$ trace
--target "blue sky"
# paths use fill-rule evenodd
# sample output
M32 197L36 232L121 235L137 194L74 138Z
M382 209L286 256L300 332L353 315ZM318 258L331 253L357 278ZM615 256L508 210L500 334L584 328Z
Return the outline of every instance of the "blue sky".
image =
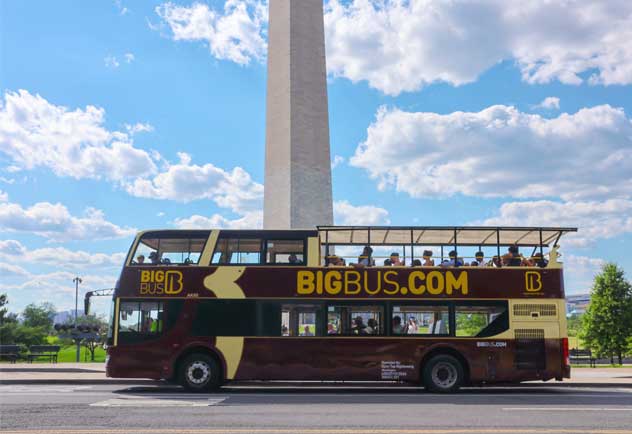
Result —
M562 5L497 1L451 2L330 0L325 2L330 122L336 223L367 224L421 224L579 225L580 233L563 244L567 293L585 293L603 261L614 261L631 271L632 179L632 6L627 2L579 2ZM42 2L0 2L0 275L14 311L31 302L50 301L63 310L74 305L73 275L82 275L85 289L112 287L134 233L137 229L180 227L252 227L260 224L264 164L267 4L258 0L191 2L70 1Z

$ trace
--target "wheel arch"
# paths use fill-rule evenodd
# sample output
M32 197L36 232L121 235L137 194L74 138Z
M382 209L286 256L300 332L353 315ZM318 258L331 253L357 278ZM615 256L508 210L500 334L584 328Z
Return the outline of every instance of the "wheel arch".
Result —
M182 352L180 352L174 360L173 363L172 379L174 379L178 376L182 362L188 357L193 354L204 354L213 358L217 363L220 368L220 379L222 383L226 381L225 375L226 371L225 361L219 352L212 348L201 345L196 345L185 348Z
M423 382L423 371L425 366L430 359L438 355L449 355L455 357L461 364L463 368L465 378L464 379L464 384L468 384L470 381L470 366L466 357L458 350L453 347L446 345L439 345L430 348L424 353L421 359L419 367L419 376L420 382Z

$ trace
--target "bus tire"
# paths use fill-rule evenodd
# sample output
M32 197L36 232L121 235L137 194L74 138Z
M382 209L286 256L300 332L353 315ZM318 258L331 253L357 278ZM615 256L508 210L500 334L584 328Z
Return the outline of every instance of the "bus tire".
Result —
M423 380L425 388L430 391L440 393L447 393L456 392L460 387L464 379L464 370L462 364L453 356L445 354L441 354L433 357L423 366Z
M207 392L219 388L221 384L221 372L218 362L212 357L202 353L194 353L185 358L183 362L179 365L179 371L178 376L179 382L186 390L198 393Z

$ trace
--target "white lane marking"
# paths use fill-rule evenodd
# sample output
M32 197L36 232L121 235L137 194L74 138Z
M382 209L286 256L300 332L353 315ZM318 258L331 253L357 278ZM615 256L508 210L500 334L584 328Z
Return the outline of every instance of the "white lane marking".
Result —
M34 394L67 393L83 390L93 389L93 386L41 386L19 385L4 385L0 387L0 392L5 393Z
M140 399L118 398L114 398L90 404L90 406L97 407L168 407L202 407L213 406L223 402L226 398L220 398L200 400L191 401L187 400L176 400L152 399L144 398Z
M601 407L509 407L501 409L504 411L623 411L632 412L632 408L623 408Z

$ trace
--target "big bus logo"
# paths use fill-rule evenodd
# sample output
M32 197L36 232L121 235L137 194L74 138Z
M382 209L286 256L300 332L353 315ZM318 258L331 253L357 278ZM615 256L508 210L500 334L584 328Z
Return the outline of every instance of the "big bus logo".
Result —
M539 292L542 288L542 284L541 275L539 272L529 271L525 273L525 288L527 292Z
M140 278L140 294L161 295L161 294L172 295L180 293L183 288L183 276L180 271L172 270L165 271L159 270L142 270Z

